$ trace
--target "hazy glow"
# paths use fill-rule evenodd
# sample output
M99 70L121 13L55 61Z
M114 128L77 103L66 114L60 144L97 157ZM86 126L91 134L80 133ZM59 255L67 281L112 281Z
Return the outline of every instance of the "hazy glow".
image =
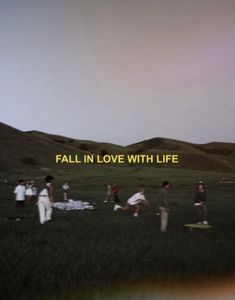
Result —
M235 1L229 0L171 0L167 1L155 0L98 0L30 0L0 0L0 31L1 41L0 64L0 97L1 101L0 118L4 122L24 130L36 129L81 138L126 144L150 137L162 136L196 142L221 141L234 141L235 91Z

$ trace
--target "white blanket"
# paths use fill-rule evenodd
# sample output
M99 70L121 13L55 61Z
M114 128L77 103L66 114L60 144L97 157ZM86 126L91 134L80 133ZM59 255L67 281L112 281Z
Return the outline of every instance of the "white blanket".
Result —
M53 205L53 207L61 210L93 210L94 208L95 207L88 202L84 202L79 200L74 201L76 200L69 199L68 202L55 202Z

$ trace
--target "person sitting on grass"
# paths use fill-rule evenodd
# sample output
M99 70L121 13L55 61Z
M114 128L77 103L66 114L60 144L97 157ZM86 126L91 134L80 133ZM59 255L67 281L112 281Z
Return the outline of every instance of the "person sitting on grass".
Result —
M204 183L201 181L200 180L197 184L196 191L194 199L194 204L197 210L198 218L198 223L196 224L202 225L200 224L207 225L208 225L207 218L207 207L206 202L207 198L207 194L205 190Z
M131 207L135 208L134 209L134 217L138 217L140 206L141 202L142 203L147 206L149 206L149 203L146 198L144 192L145 192L143 188L141 188L141 189L127 200L127 202L125 206L123 206L116 204L114 207L114 211L121 210L126 211Z

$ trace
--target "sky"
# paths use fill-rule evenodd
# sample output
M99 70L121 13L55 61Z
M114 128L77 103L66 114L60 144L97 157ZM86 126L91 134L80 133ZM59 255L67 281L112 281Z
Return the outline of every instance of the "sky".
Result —
M109 142L125 145L153 137L164 137L199 143L215 141L234 142L235 118L235 0L62 0L0 0L0 121L22 130L38 130L67 136L75 138Z

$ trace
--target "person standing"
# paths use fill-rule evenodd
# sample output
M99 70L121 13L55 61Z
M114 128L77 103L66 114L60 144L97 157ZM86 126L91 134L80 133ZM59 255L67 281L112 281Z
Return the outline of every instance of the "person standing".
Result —
M25 198L26 191L25 184L24 180L19 180L17 185L14 190L15 197L16 209L16 213L17 215L16 220L19 221L21 216L22 216L22 212L24 208Z
M32 189L33 195L32 196L32 200L35 201L37 197L37 186L35 180L31 180L32 185Z
M198 219L198 223L199 225L203 224L204 225L208 225L207 216L207 207L206 203L207 199L207 194L205 190L204 183L201 181L199 181L197 185L194 200L194 204L197 210Z
M114 183L112 188L113 198L115 203L119 203L120 202L119 197L120 188L118 184L116 183Z
M161 222L160 223L160 231L162 232L166 232L168 226L169 214L170 209L169 206L169 196L168 194L171 187L170 183L168 181L164 181L162 185L162 187L158 195L159 206Z
M112 202L112 187L110 183L107 183L106 186L107 190L106 195L106 199L105 197L104 203L111 202Z
M54 194L52 182L54 178L55 177L48 175L50 176L46 176L45 179L46 187L39 193L38 202L39 218L40 224L45 224L45 222L51 221L52 211L52 207L54 200Z
M32 202L33 194L32 182L33 181L29 180L26 185L26 195L27 203L28 203Z
M66 181L62 186L63 192L63 201L66 201L64 202L68 201L68 192L70 188L70 187Z

